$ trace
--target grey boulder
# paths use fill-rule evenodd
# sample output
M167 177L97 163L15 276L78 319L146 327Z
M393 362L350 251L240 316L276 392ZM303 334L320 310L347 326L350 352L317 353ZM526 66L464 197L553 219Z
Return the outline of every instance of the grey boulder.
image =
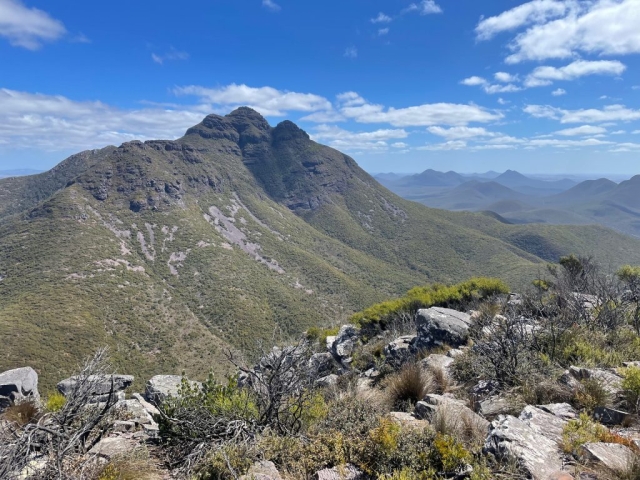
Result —
M417 319L417 337L414 345L415 349L419 351L446 344L452 347L458 347L467 343L469 337L468 332L472 321L471 316L465 313L450 309L444 308L434 307L427 309L422 309L418 310Z
M519 417L519 419L529 426L538 434L558 443L562 441L563 430L568 421L554 415L534 406L529 405L524 408Z
M92 384L90 394L96 396L101 396L108 395L113 387L113 393L122 392L134 382L134 377L130 375L91 375L85 379ZM67 396L73 393L78 386L79 382L84 380L80 377L73 377L65 379L57 384L57 388L60 393Z
M155 406L161 405L169 396L176 397L179 395L183 377L178 375L158 375L151 378L146 385L144 397L150 403ZM191 386L201 387L201 382L190 381Z
M581 452L584 459L593 464L599 465L617 473L622 473L628 470L635 458L633 451L624 445L612 443L587 443L582 446Z
M364 477L363 473L354 466L349 464L318 471L313 477L314 480L356 480Z
M350 362L352 354L357 344L359 336L358 330L352 325L345 325L340 328L339 332L331 346L331 353L342 362Z
M485 442L484 452L499 458L504 458L518 463L533 480L546 480L555 473L562 470L563 462L557 443L549 438L538 433L523 421L512 416L501 416L490 425L490 432Z
M2 405L8 406L10 403L27 398L31 398L37 401L40 399L38 388L38 374L30 367L23 367L3 372L0 375L0 410L3 409Z
M386 345L384 349L385 361L391 364L399 366L409 360L413 354L412 349L412 344L415 340L416 336L412 335L406 335L398 338Z

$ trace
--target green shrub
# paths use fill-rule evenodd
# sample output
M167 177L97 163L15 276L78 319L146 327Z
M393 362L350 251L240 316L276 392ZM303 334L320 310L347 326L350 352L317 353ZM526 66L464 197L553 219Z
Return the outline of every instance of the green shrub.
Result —
M624 389L628 403L631 408L636 408L640 399L640 368L633 366L628 368L624 369L623 374L624 378L622 382L622 388Z
M581 446L586 443L601 442L606 437L608 430L603 426L597 422L591 419L587 413L583 412L578 419L569 421L564 427L562 437L562 446L565 453L576 454Z
M498 279L486 278L474 278L466 282L450 286L436 284L412 289L402 298L391 300L377 304L353 315L349 321L361 327L374 326L384 329L388 321L403 313L412 313L421 308L427 308L435 306L458 308L466 304L483 300L499 294L506 294L510 291L505 283Z
M54 392L48 396L45 402L45 409L49 412L53 412L53 413L57 412L62 409L66 402L66 397L62 394L58 392Z
M326 344L327 337L332 336L336 336L339 332L340 326L324 329L317 327L313 326L307 330L306 334L307 338L311 341L316 341L320 346L324 347Z
M442 471L449 473L453 473L459 470L463 467L468 464L471 459L471 455L460 442L451 436L438 434L434 441L434 447L432 453L434 460L440 467Z
M601 383L596 379L587 379L580 381L581 385L575 393L573 403L591 413L596 407L609 405L610 401L609 394L603 387Z

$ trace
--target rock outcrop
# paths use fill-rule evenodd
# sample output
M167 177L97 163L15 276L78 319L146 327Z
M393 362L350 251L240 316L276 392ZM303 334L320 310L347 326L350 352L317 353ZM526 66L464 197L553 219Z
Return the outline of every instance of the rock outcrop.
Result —
M40 398L38 390L38 374L30 367L24 367L6 371L0 374L0 412L13 403L28 398L38 401Z
M419 351L443 345L448 345L455 348L467 343L468 339L468 333L471 322L471 316L465 313L450 309L434 307L432 308L418 310L417 319L417 337L414 344L414 348Z

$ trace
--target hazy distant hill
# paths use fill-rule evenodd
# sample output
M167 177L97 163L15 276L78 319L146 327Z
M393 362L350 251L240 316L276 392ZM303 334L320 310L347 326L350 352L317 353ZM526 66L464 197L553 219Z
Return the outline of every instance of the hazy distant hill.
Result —
M0 178L4 178L18 176L34 175L35 174L41 173L41 170L25 169L12 169L8 170L0 170Z
M567 224L574 225L600 224L634 236L640 236L640 175L619 184L607 179L589 180L578 183L571 179L545 180L528 177L512 170L508 170L491 181L476 178L471 180L467 177L465 182L457 185L444 185L442 181L437 185L417 182L418 174L400 181L391 182L387 186L399 195L432 207L452 210L493 211L509 222L518 224L529 223ZM454 178L455 172L442 173L429 170L425 174L425 178ZM411 177L416 182L408 182Z
M509 224L495 215L437 210L399 198L370 177L347 155L314 142L293 123L286 121L272 127L252 109L241 108L226 116L210 115L176 141L132 142L72 156L48 173L0 182L0 337L3 347L0 370L26 364L35 366L45 378L59 378L99 344L113 345L115 361L143 379L155 373L186 372L202 375L212 367L224 372L226 349L255 353L261 340L271 346L274 337L288 337L315 325L336 324L362 308L431 281L451 282L479 275L502 277L519 289L546 263L571 252L594 254L607 264L640 263L640 242L602 227L567 227Z

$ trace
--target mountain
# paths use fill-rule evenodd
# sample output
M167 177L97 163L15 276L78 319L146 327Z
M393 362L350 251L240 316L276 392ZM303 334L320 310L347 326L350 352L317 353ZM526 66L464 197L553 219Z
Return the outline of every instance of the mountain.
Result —
M402 174L390 172L386 173L378 173L373 175L373 178L382 183L385 182L393 182L398 180L408 175L406 174Z
M549 181L534 179L526 176L516 171L508 170L495 178L494 181L510 188L526 194L540 196L549 195L555 193L559 193L568 189L576 185L574 181L569 179L565 179L553 181Z
M37 174L42 172L41 170L27 169L13 169L9 170L0 170L0 178L3 178L19 176L24 176Z
M449 210L469 210L473 211L488 210L493 210L489 207L497 202L504 201L518 202L526 200L528 197L498 183L493 181L484 181L472 180L450 189L444 190L438 195L432 195L428 200L429 206L436 208L443 208Z
M45 391L52 386L46 379L61 378L98 345L111 345L115 364L143 380L156 373L185 372L200 377L213 367L220 374L228 369L227 350L252 356L278 339L293 336L312 326L334 325L360 309L432 281L452 282L479 275L502 277L520 289L548 262L571 252L597 255L606 264L640 263L640 242L602 227L564 227L544 225L511 225L493 215L437 210L400 198L382 186L343 153L311 141L306 133L288 120L272 127L257 112L243 107L226 116L210 115L176 141L135 141L73 156L50 172L24 179L0 179L0 337L3 347L0 370L30 364L40 372Z
M406 187L413 187L417 186L424 187L446 187L459 185L467 181L463 176L455 172L451 171L445 173L436 171L432 169L428 169L421 173L405 177L396 182L399 186Z
M116 147L108 147L103 149L87 151L71 156L48 172L27 176L19 176L3 179L0 183L0 218L35 207L38 203L48 198L57 191L65 187L68 182L87 169L100 161L109 152Z

